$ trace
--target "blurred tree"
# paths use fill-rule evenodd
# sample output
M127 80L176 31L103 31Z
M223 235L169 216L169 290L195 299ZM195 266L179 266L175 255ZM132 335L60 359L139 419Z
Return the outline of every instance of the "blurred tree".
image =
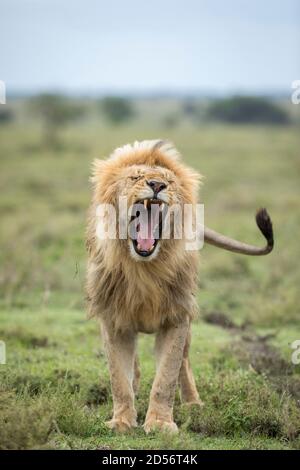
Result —
M234 123L259 123L282 124L288 123L289 119L287 113L281 108L267 99L258 97L235 96L230 98L223 99L213 102L207 109L207 116L209 119Z
M41 94L30 99L29 105L32 113L43 120L45 131L45 143L50 146L56 145L58 143L58 139L57 135L59 130L64 126L70 122L78 119L83 116L86 110L84 106L58 94Z
M3 124L5 124L10 122L13 120L14 116L13 112L11 110L4 107L0 106L0 125Z
M170 129L178 126L179 124L180 118L178 114L170 113L165 116L163 120L163 125L168 129Z
M120 124L125 121L131 119L135 114L133 106L131 101L127 99L120 97L106 97L101 100L100 105L102 111L106 119L110 122L115 125Z
M183 114L187 116L188 117L194 118L198 113L199 110L197 105L195 103L193 99L193 101L189 99L183 102L182 109Z

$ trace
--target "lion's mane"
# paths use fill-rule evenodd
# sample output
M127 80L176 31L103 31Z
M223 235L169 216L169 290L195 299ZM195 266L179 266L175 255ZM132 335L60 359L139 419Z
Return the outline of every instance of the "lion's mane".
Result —
M194 317L197 308L195 298L197 279L198 256L196 252L184 250L184 240L164 240L158 256L151 262L137 262L130 256L127 240L98 240L96 234L96 208L99 203L116 204L118 183L123 169L135 165L143 165L166 168L173 172L179 182L180 203L196 204L197 199L199 175L183 164L177 151L171 144L160 141L144 141L118 148L107 160L95 160L93 168L93 199L89 212L87 234L88 263L86 288L89 315L105 318L115 331L136 330L134 331L155 332L160 325L175 324L182 319L182 316Z

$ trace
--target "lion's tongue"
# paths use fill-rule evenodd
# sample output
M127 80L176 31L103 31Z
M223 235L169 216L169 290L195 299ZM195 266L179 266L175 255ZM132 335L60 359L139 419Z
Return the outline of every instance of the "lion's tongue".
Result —
M147 223L148 227L146 227L141 224L140 230L137 235L137 242L139 246L140 251L148 251L151 249L155 242L155 240L151 223Z

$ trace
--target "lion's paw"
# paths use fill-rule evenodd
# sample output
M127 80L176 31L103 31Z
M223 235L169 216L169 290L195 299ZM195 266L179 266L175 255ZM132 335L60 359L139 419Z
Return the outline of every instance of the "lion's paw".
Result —
M125 418L114 418L105 423L110 429L115 431L119 433L124 433L129 431L133 428L137 426L136 422L130 422Z
M146 433L147 434L153 431L158 431L170 433L176 433L178 432L178 428L175 422L171 421L165 421L161 419L155 418L151 418L145 421L144 426L143 426Z

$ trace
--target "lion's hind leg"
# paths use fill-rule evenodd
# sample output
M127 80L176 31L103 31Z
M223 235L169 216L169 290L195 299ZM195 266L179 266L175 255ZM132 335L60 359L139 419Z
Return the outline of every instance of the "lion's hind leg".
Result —
M133 386L134 394L136 395L138 392L139 391L140 379L141 374L140 369L139 360L137 354L135 355L134 364L134 369Z
M203 402L200 400L195 381L193 373L191 367L189 357L188 357L191 339L191 331L189 330L186 341L183 353L183 358L182 363L179 374L179 378L180 392L182 403L191 404L196 404L203 405Z

